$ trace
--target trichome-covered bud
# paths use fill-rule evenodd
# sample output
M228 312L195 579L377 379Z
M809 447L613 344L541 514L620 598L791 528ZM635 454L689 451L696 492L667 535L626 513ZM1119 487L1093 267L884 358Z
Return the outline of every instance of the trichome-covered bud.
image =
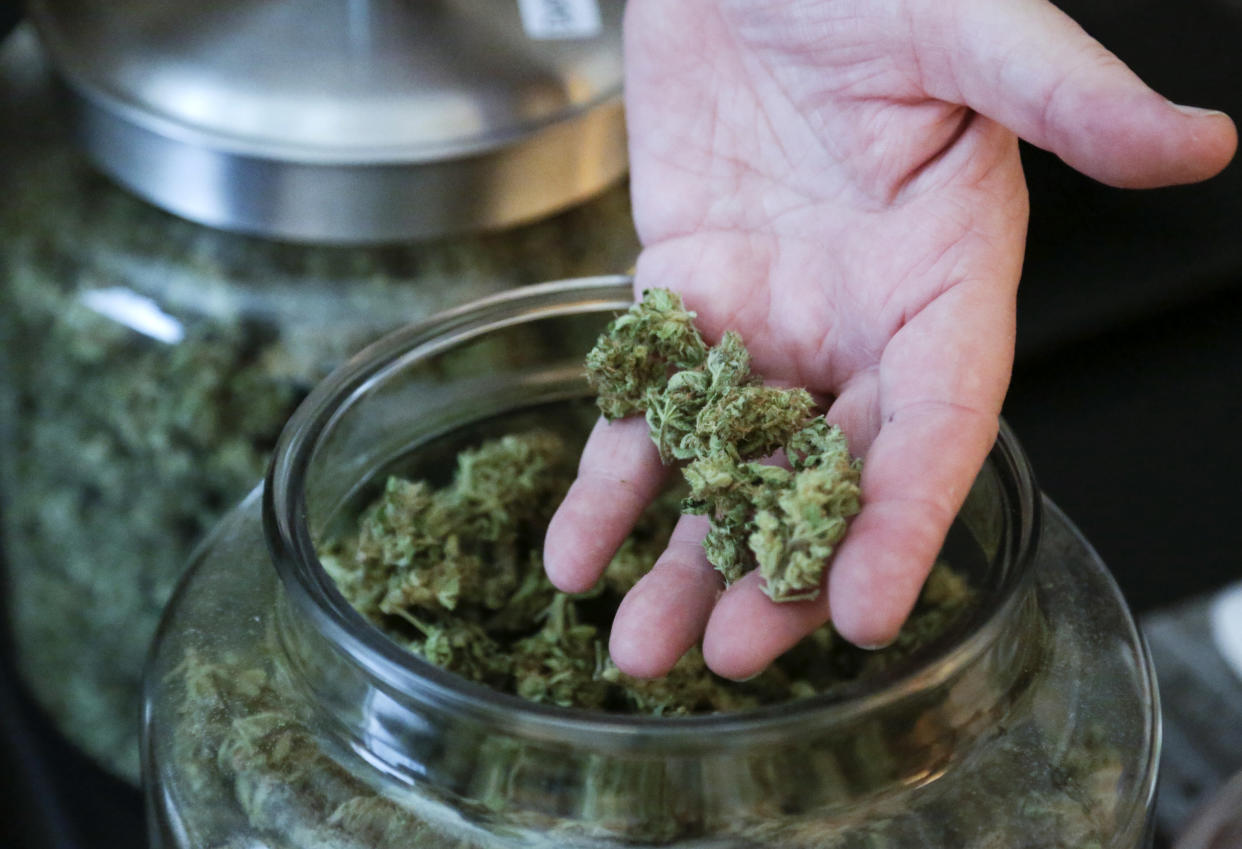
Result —
M521 548L525 538L546 518L567 487L571 456L563 441L549 432L535 431L523 434L508 435L459 454L453 484L437 491L425 483L389 478L382 496L363 514L352 567L337 557L333 574L349 574L341 589L356 607L369 615L398 615L411 610L451 611L463 604L479 605L494 611L508 604L531 570L542 572L541 564L533 565Z
M587 357L587 377L597 394L597 403L604 416L611 420L644 412L647 391L662 388L673 371L700 366L706 356L707 346L693 323L694 314L685 310L680 297L669 290L653 289L644 293L644 299L613 320Z
M607 656L601 636L594 625L580 622L573 601L567 596L559 593L546 613L544 625L538 632L515 643L513 647L514 675L517 695L532 701L590 708L602 708L609 692L609 685L597 675Z
M850 457L843 433L816 416L814 400L805 389L767 387L750 371L750 357L739 334L729 330L702 358L701 364L681 366L670 375L668 359L648 364L613 382L625 388L625 411L644 410L651 435L663 461L690 460L683 471L691 491L682 509L709 516L712 524L703 545L708 559L730 583L758 566L764 579L764 589L775 602L815 598L828 561L844 533L848 518L859 511L859 462ZM665 290L648 290L642 303L612 324L587 360L593 376L604 351L614 365L627 361L621 352L627 338L617 325L628 316L641 315L647 324L683 327L694 317L683 310L679 299ZM782 448L792 468L759 463ZM613 395L600 401L602 410L622 409Z
M757 511L754 520L755 531L748 537L748 545L755 558L763 580L762 590L774 601L810 600L818 596L826 564L846 531L848 518L859 511L857 473L847 465L848 475L841 476L834 467L826 465L807 468L792 474L789 487L776 498L776 504Z
M462 618L442 616L435 619L421 619L406 613L404 618L418 629L420 635L408 644L409 648L429 662L472 681L494 687L503 686L512 672L513 658L477 624Z

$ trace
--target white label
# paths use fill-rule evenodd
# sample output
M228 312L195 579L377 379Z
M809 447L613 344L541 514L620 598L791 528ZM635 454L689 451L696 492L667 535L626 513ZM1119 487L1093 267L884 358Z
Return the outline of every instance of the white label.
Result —
M581 39L592 38L600 34L602 26L597 0L517 0L524 29L528 36L534 39Z
M1214 602L1211 615L1213 635L1220 653L1242 680L1242 584L1238 584L1223 592Z

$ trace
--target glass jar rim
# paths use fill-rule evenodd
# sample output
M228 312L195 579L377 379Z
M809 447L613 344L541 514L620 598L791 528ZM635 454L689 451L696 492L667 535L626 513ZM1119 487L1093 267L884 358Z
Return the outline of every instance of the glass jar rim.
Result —
M969 629L942 650L894 676L785 703L733 712L673 717L621 715L540 704L476 684L433 665L399 646L367 621L344 598L318 558L309 525L305 483L318 446L353 402L410 364L497 329L535 320L597 312L621 312L633 303L633 279L627 275L562 280L516 288L441 313L388 334L351 358L316 386L291 417L278 441L263 489L263 524L269 552L288 598L345 657L389 693L484 722L497 733L587 745L597 751L632 751L637 748L715 749L732 734L744 734L749 743L782 738L798 727L841 724L950 679L988 648L1001 633L1029 581L1040 524L1040 499L1032 470L1018 442L1003 420L988 460L996 465L1003 484L1013 532L993 558L1005 558L1007 564L991 594L992 606L981 605Z

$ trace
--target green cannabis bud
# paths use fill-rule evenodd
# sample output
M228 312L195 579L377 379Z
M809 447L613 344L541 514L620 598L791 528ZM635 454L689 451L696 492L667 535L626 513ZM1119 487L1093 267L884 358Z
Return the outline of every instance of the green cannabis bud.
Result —
M390 477L381 496L362 513L357 536L341 540L319 552L322 563L352 605L377 624L392 616L412 627L399 641L433 663L475 681L501 687L513 675L515 660L502 637L527 627L554 603L556 592L545 576L541 559L534 554L554 506L564 494L572 474L571 451L562 439L544 430L504 436L457 454L454 478L448 486L436 489L427 482Z
M648 571L663 548L675 522L680 494L673 491L656 500L618 551L597 590L572 597L556 591L546 577L539 550L548 521L572 480L572 445L552 432L537 430L504 436L458 453L453 478L445 487L390 476L379 496L360 515L357 532L320 547L320 560L348 601L405 648L436 665L472 681L534 701L593 709L654 704L656 697L638 695L649 683L602 674L607 667L607 621L622 596ZM709 675L705 681L690 681L664 684L661 706L673 714L753 702L728 693Z
M775 602L799 601L817 598L827 563L847 529L847 520L859 511L861 462L850 456L843 433L817 416L813 399L805 389L767 387L751 372L749 355L739 334L728 330L717 345L706 349L679 297L666 289L645 291L643 300L611 323L587 358L588 379L598 393L598 406L607 419L643 412L663 462L690 461L682 470L691 491L682 509L711 517L711 526L703 544L707 558L729 583L758 567L766 594ZM791 467L787 468L758 462L783 449Z
M610 420L636 414L646 409L646 394L651 388L662 389L671 371L698 367L707 356L707 346L693 324L694 314L685 311L679 296L667 290L653 290L650 296L611 323L606 334L588 355L588 377L598 394L600 410Z
M718 517L706 544L730 549L728 564L759 567L772 593L793 596L817 585L816 570L829 553L856 492L848 483L851 461L841 432L814 418L785 442L791 468L740 460L724 449L708 454L685 468L689 485L668 489L646 509L595 587L583 594L561 594L546 578L541 552L544 535L553 511L572 481L576 442L543 429L513 433L460 451L447 483L390 477L347 534L320 544L319 559L351 605L403 647L431 663L471 681L536 702L586 709L672 716L744 709L810 695L909 655L947 631L976 595L955 572L939 564L893 650L867 653L835 638L829 624L747 683L726 681L709 672L697 647L686 654L666 677L649 681L627 677L611 663L606 650L612 618L623 596L650 570L667 543L683 503L697 507L713 504Z
M453 610L460 604L477 604L494 611L511 602L516 589L531 579L532 564L522 551L534 525L546 520L551 505L562 494L571 456L560 439L547 432L535 432L521 435L511 435L458 455L454 482L446 489L434 490L426 483L390 478L383 495L362 519L356 560L359 608L368 613L400 614L414 609Z

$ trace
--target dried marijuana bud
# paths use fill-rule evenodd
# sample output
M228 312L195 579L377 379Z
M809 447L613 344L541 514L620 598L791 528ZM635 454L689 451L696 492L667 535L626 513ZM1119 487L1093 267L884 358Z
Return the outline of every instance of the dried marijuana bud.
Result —
M563 443L550 433L536 432L519 436L508 436L458 456L456 477L449 488L433 492L426 484L390 478L384 495L362 520L358 562L369 584L386 586L378 601L378 611L389 614L424 607L452 610L460 603L477 603L493 610L502 608L533 565L520 554L523 532L533 522L546 521L549 508L564 491L570 457Z
M609 694L607 683L598 674L606 657L606 649L597 626L579 620L578 610L568 596L558 593L544 616L544 626L534 634L518 641L513 645L517 695L534 701L596 709L604 707Z
M741 460L721 449L687 466L690 487L667 490L646 510L594 589L574 596L557 591L546 578L541 557L543 537L554 508L572 481L574 445L549 431L535 430L496 438L458 453L453 478L443 485L394 477L360 514L355 532L320 546L320 560L349 602L402 646L434 664L471 681L533 701L585 709L670 715L739 710L811 695L860 675L873 655L891 663L939 637L962 613L975 596L963 581L942 564L934 572L921 602L894 650L865 653L838 639L826 625L755 679L741 683L720 679L708 670L697 648L686 654L666 677L652 681L629 678L612 665L606 650L612 618L622 597L652 566L665 547L683 503L694 509L713 503L720 515L708 543L731 547L761 569L771 589L788 594L805 592L806 574L827 556L845 520L817 521L798 512L803 503L834 514L846 511L857 490L844 483L854 466L839 432L817 418L786 440L791 469Z
M763 457L782 447L812 416L815 405L808 392L800 389L781 389L762 386L749 370L749 356L739 335L731 331L725 334L720 344L709 349L702 368L684 369L672 374L662 388L650 387L646 394L646 416L653 439L666 463L674 459L687 460L723 452L735 457Z
M685 311L679 296L666 290L654 290L650 297L613 321L606 335L588 355L589 378L598 395L601 410L606 417L613 419L635 414L645 409L645 395L653 387L662 388L670 371L697 367L707 355L707 347L693 323L693 314Z
M611 323L587 358L588 378L599 393L598 407L610 419L643 411L663 461L689 460L683 473L692 490L682 508L711 517L711 526L703 546L708 559L729 583L759 567L765 593L779 603L817 598L827 563L846 530L848 518L859 512L860 461L850 457L843 433L815 415L814 401L805 389L765 387L750 369L750 358L738 333L726 331L719 344L701 352L702 342L677 294L652 288L634 308ZM782 448L790 462L790 469L758 462Z
M859 463L850 456L843 432L819 418L795 435L789 449L789 459L793 470L781 488L764 493L753 519L754 530L746 540L764 579L764 591L774 600L783 601L815 598L828 560L847 529L847 518L859 512Z
M678 492L660 498L621 547L597 590L574 597L556 591L547 579L539 553L547 523L572 479L571 447L552 433L538 430L495 439L459 453L453 480L440 489L427 482L389 478L381 495L360 516L357 535L334 541L320 550L321 561L349 602L412 652L469 680L540 702L598 709L641 702L625 695L630 689L648 686L646 682L612 680L602 673L609 665L606 649L607 624L619 598L649 569L664 546L677 516Z

